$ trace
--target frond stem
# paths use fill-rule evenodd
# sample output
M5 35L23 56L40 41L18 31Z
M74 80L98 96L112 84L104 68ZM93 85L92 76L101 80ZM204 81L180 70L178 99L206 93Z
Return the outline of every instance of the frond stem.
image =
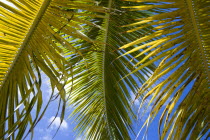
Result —
M44 0L41 6L40 7L36 16L34 19L34 20L22 43L18 51L18 53L17 53L13 62L8 70L8 72L7 72L1 85L0 86L0 92L1 90L8 78L15 65L18 60L18 59L22 53L24 49L27 45L30 39L37 27L44 14L51 2L51 0Z
M208 80L208 84L210 84L210 72L208 66L208 61L206 57L205 56L204 44L203 45L202 39L200 35L199 29L196 17L196 15L194 7L194 3L192 1L194 0L186 0L186 1L190 15L194 29L195 33L198 43L199 49L201 53L201 57L203 61L204 64L204 68L206 73L205 73L208 79L206 80Z
M103 69L102 67L103 73L103 77L102 75L103 81L103 85L104 99L104 103L106 115L105 118L108 123L107 125L108 129L109 136L112 140L112 134L110 130L112 130L109 127L109 121L107 117L108 116L107 111L108 111L106 105L106 81L107 83L106 78L106 70L105 72L106 66L106 54L109 53L107 47L107 42L106 44L108 37L108 33L110 18L110 13L112 4L112 0L109 0L108 7L108 12L106 14L105 23L105 27L104 42L104 48L103 52L104 50L103 57Z

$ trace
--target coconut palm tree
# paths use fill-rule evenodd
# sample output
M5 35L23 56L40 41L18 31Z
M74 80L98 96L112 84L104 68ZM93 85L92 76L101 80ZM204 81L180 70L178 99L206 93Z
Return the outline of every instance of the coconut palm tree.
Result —
M172 139L185 139L189 134L191 138L199 138L206 134L209 128L208 124L209 118L209 105L208 101L209 95L209 48L208 7L209 1L178 0L131 0L127 1L115 0L103 0L99 1L89 0L38 0L34 1L28 0L7 0L13 4L11 7L0 1L0 45L0 83L0 111L0 139L24 139L33 129L42 118L50 102L59 97L59 104L58 111L61 110L61 124L64 116L67 103L74 105L75 110L72 114L78 123L77 128L79 134L86 134L86 139L130 139L130 135L134 133L131 125L136 116L132 108L131 92L136 93L136 99L142 98L142 102L147 99L151 99L152 110L145 124L150 123L163 106L164 110L160 119L159 133L161 139L167 138ZM46 106L42 106L45 93L41 90L42 82L42 72L48 76L51 82L52 94ZM35 115L30 112L36 107ZM53 92L58 89L58 93Z

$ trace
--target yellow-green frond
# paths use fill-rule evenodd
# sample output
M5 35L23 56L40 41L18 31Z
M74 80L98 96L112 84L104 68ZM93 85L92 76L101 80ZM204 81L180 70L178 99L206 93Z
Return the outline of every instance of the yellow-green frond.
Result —
M135 93L137 90L140 84L144 83L146 78L154 68L154 65L149 65L148 67L138 71L133 75L121 80L121 78L130 73L136 63L142 59L140 58L134 59L134 63L129 63L129 60L137 53L133 53L129 56L125 56L117 59L124 51L118 51L119 47L134 40L138 36L144 34L144 32L135 32L128 34L125 33L126 29L133 29L131 28L123 28L120 26L127 24L132 23L132 19L145 15L147 15L141 12L136 12L132 14L128 11L122 9L119 7L130 3L124 2L120 0L103 0L100 4L109 8L108 13L104 15L105 19L94 18L95 22L103 28L103 31L95 27L90 30L88 34L98 41L100 41L93 44L83 44L80 50L86 49L89 52L84 53L84 57L74 65L73 74L69 82L69 86L68 90L70 95L69 103L74 105L74 110L72 115L78 123L76 129L79 134L80 135L84 134L85 139L92 140L117 140L130 139L130 136L134 134L131 126L135 116L132 109L131 102L131 92ZM69 57L69 62L75 61L75 59L79 60L76 56Z
M71 40L76 39L85 41L90 43L95 42L84 34L86 30L81 27L85 26L94 27L94 23L87 20L85 18L96 17L102 17L97 13L102 13L106 12L106 8L100 7L92 0L75 1L63 0L38 0L34 1L28 0L8 0L12 5L8 5L3 2L0 2L0 97L0 139L7 139L11 138L17 140L22 139L27 133L32 131L34 127L43 116L45 109L41 112L40 112L42 105L42 98L44 95L41 90L41 70L50 78L52 90L53 89L57 88L59 92L58 94L63 104L61 116L63 120L66 100L66 96L64 86L69 75L69 74L65 67L71 67L71 65L62 54L64 48L70 52L82 56L82 53L73 46ZM34 106L36 106L36 115L32 117L31 112ZM22 104L24 107L19 108Z
M136 22L125 26L126 27L139 26L126 32L131 32L141 30L148 26L154 26L151 30L153 33L144 35L136 40L121 47L121 49L126 49L136 45L138 45L132 49L124 53L123 55L128 55L139 50L143 50L134 57L137 58L147 54L144 58L135 65L137 67L133 72L140 70L152 63L157 64L157 68L149 79L145 83L139 91L138 97L143 94L144 96L143 100L150 99L149 105L152 105L152 110L148 119L145 124L155 117L158 112L164 107L164 110L160 119L159 134L160 132L160 139L185 139L188 137L191 139L201 138L209 129L210 112L209 108L210 88L210 47L209 8L210 0L127 0L125 1L139 2L139 6L128 6L123 8L129 8L133 11L147 11L152 13L150 16L136 19Z

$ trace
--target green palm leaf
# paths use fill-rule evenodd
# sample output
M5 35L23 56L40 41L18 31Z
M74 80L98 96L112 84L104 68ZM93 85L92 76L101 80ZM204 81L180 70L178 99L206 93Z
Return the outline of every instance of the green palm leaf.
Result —
M116 60L116 58L123 54L123 51L117 51L120 46L136 39L136 36L140 36L145 33L148 29L144 31L127 34L122 34L128 29L134 29L132 28L121 28L122 25L132 23L132 20L140 16L144 17L148 13L140 12L135 12L134 14L130 14L131 12L119 8L124 5L131 5L130 3L117 0L104 0L99 4L109 8L108 14L105 14L105 19L98 19L100 18L92 19L104 29L100 30L99 28L92 28L88 34L100 42L92 44L83 44L80 49L81 51L88 50L93 50L85 53L83 58L78 58L80 57L70 55L69 60L70 62L81 59L74 64L73 77L69 80L69 85L68 89L70 96L70 105L74 104L74 110L72 114L78 124L76 129L79 135L84 134L86 139L99 139L103 140L126 139L130 139L130 135L134 132L131 127L132 121L135 116L131 107L131 101L130 92L136 92L140 84L144 82L148 74L154 69L153 64L120 81L120 79L131 72L134 68L135 63L141 60L142 57L134 59L134 63L129 63L129 60L140 52L131 53L131 55L122 57Z
M209 128L209 121L210 117L209 113L210 83L210 60L209 41L210 37L209 30L209 7L210 1L206 0L129 0L127 1L139 2L139 6L129 6L123 8L129 8L133 11L140 11L144 10L153 12L153 15L143 18L138 18L136 23L127 25L126 27L134 26L140 26L136 28L128 31L129 32L137 30L141 30L148 26L153 26L153 33L148 35L146 34L142 37L121 47L121 49L127 49L134 45L139 45L122 55L127 55L141 49L146 49L134 57L137 58L147 54L144 58L135 65L137 67L133 72L140 70L146 66L154 62L159 65L150 78L149 78L138 92L139 93L137 97L144 95L143 100L150 99L149 105L152 104L152 110L149 117L145 123L145 125L151 121L162 108L164 109L161 116L159 129L160 139L185 139L188 137L191 139L198 139L208 132ZM150 60L146 62L149 58Z
M41 110L43 102L42 99L44 95L41 90L41 71L43 71L50 79L53 92L56 87L59 91L58 95L63 105L62 110L61 117L63 120L66 103L66 96L64 88L69 74L65 67L71 67L71 65L62 54L63 53L63 48L78 55L82 56L82 53L75 48L71 43L68 38L75 38L89 42L95 42L84 34L84 29L80 29L83 25L90 26L96 26L93 22L88 21L85 17L93 17L91 18L102 17L97 14L106 12L106 8L97 6L94 1L90 0L77 1L59 0L38 0L34 1L28 0L7 0L15 6L9 6L2 2L0 2L0 80L0 121L0 139L10 139L10 138L18 140L23 138L29 132L33 131L34 127L43 116L50 101L48 102L46 107ZM36 108L36 115L31 116L31 112L34 107ZM51 98L56 95L52 93ZM90 11L85 13L82 11Z

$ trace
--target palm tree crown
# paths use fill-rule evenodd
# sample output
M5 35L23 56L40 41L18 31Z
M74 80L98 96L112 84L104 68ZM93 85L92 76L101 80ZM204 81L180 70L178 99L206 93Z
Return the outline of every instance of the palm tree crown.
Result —
M209 128L210 68L210 51L209 46L210 42L209 13L210 0L82 0L8 0L13 6L0 2L0 111L0 139L13 139L18 140L26 138L42 118L50 102L56 98L60 99L58 109L61 113L61 124L64 118L65 110L68 105L74 105L72 116L78 124L76 128L79 135L85 134L86 139L116 140L129 139L135 132L131 126L137 115L133 109L132 104L131 92L135 94L137 99L141 99L142 105L145 100L149 100L148 106L153 106L150 115L142 127L148 126L158 113L163 113L159 119L159 139L185 139L189 137L199 139L208 133ZM47 105L43 106L44 94L41 89L42 83L42 71L50 78L52 93ZM32 115L32 109L36 107L36 114ZM59 92L55 93L56 88Z

